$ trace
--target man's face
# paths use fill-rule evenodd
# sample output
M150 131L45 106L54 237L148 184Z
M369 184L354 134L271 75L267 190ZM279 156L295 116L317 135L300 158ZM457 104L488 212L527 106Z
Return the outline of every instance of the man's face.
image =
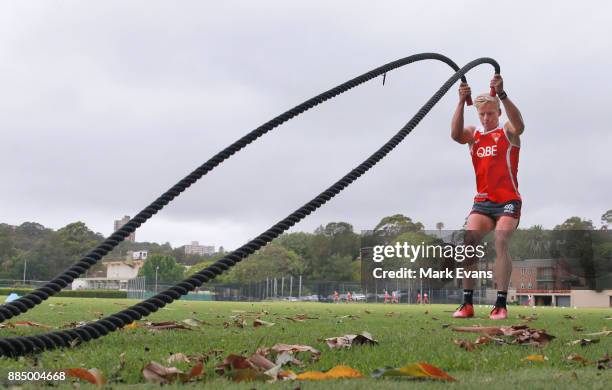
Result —
M486 102L479 107L478 110L479 119L485 130L490 130L496 128L499 124L499 118L501 114L501 110L497 108L496 104L492 102Z

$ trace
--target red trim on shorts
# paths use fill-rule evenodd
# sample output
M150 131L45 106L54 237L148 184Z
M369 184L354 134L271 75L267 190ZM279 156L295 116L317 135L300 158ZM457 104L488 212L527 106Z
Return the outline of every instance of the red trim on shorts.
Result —
M518 220L516 228L517 230L520 223L520 213L511 215L503 215L495 217L492 216L488 214L478 211L473 210L468 214L468 218L470 214L477 214L486 216L493 220L495 224L497 223L498 219L504 216L510 217Z

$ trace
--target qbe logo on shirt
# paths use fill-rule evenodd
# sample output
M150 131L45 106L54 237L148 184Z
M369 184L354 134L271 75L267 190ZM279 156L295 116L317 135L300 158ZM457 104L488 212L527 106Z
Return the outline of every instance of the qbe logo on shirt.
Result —
M491 156L496 156L497 154L497 145L492 145L494 146L488 146L480 147L477 149L477 153L476 153L479 158Z

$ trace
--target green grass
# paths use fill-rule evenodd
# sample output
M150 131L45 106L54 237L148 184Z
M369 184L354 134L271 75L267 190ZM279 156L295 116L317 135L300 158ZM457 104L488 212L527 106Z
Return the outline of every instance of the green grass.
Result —
M590 360L596 360L612 350L612 335L600 338L600 343L584 346L567 346L567 342L582 338L584 333L600 331L605 327L612 328L611 309L510 308L510 320L493 321L486 319L487 307L477 308L477 318L466 320L454 320L449 317L455 306L445 305L416 306L412 305L286 303L235 303L178 301L151 315L147 320L164 321L194 318L211 323L195 331L171 330L152 332L143 328L115 332L107 336L71 349L47 351L34 357L16 359L0 358L0 384L9 385L6 374L10 371L48 371L71 367L99 368L108 378L118 364L120 354L125 351L126 365L120 372L120 381L112 386L136 388L153 386L144 381L140 370L151 360L167 365L165 359L169 354L181 352L187 354L204 353L212 349L223 349L224 353L206 364L206 378L194 385L173 385L169 388L193 387L244 389L260 388L281 389L295 389L298 384L294 382L274 383L232 383L214 373L214 366L229 354L251 354L260 346L271 346L277 343L308 344L322 351L320 360L303 368L291 368L296 372L311 370L326 370L338 364L346 364L369 376L374 369L386 366L398 367L409 363L426 362L441 368L456 378L458 382L380 380L373 378L299 383L303 389L349 388L354 389L392 389L413 386L420 388L472 388L479 386L501 388L606 388L612 379L612 370L597 370L594 365L586 366L564 360L568 354L575 352ZM529 315L535 312L539 318L529 323L532 328L545 329L557 338L544 348L513 345L485 345L474 351L468 352L453 344L453 339L462 338L474 340L478 335L455 332L443 325L506 325L522 323L517 314ZM51 298L29 312L9 321L32 321L57 326L75 321L94 320L96 311L109 315L136 301L89 298ZM354 346L348 350L330 350L322 339L366 330L380 342L378 346ZM235 327L224 328L223 324L239 310L247 311L248 327L243 329ZM0 328L0 337L42 333L39 327ZM260 318L277 324L271 327L252 328L253 312L269 311ZM282 317L303 313L319 318L302 322L289 321ZM529 354L542 353L549 359L543 363L521 361ZM69 381L54 383L61 388L72 388ZM338 318L347 314L357 315L357 319ZM173 363L178 368L187 369L189 364ZM584 332L574 331L573 326L583 326ZM563 314L570 314L577 319L566 319ZM24 388L41 386L30 382ZM391 310L399 316L385 316ZM60 302L67 306L48 306ZM90 387L84 381L81 386Z

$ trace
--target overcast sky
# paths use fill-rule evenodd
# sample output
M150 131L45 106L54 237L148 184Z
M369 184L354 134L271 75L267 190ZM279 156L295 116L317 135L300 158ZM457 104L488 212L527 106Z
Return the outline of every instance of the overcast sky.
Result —
M106 236L112 233L113 220L125 215L133 216L181 178L247 132L306 99L382 64L420 52L440 52L461 65L478 57L490 56L500 62L506 90L526 119L517 181L524 201L521 228L539 224L549 229L573 215L591 219L599 226L599 217L612 206L612 129L610 125L612 51L612 4L601 1L592 9L572 1L462 2L283 1L163 2L149 1L57 1L3 2L0 8L0 222L15 224L33 220L55 229L79 220ZM445 64L431 61L409 65L388 74L385 87L378 78L304 114L256 141L199 181L137 231L138 241L171 242L175 247L193 240L234 249L287 215L355 167L399 130L452 73ZM349 221L357 230L373 228L382 216L402 213L432 229L441 220L449 230L462 227L475 193L475 179L467 147L451 141L449 123L458 98L455 86L391 155L334 199L293 228L306 232L330 221ZM467 75L474 92L487 91L493 68L484 64ZM466 124L478 123L474 108L466 112Z

